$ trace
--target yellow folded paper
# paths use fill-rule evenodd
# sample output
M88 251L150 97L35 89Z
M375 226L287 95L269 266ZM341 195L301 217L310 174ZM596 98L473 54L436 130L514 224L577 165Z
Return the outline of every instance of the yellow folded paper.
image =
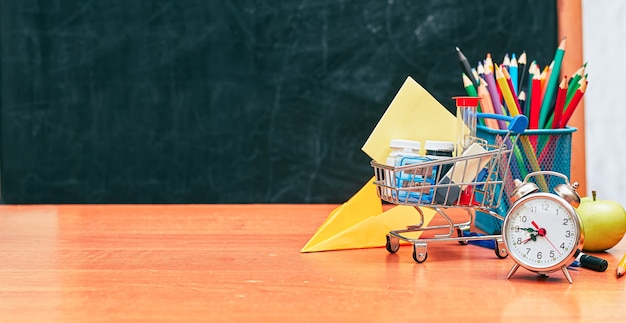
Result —
M376 193L373 177L347 202L333 210L328 217L302 249L301 252L377 247L385 246L387 233L392 230L403 229L410 225L420 224L421 220L419 213L413 206L396 206L382 213L382 204ZM419 141L434 140L455 142L456 138L456 116L451 113L415 81L408 77L362 148L369 157L380 163L384 163L390 151L389 142L393 139L402 139ZM428 225L436 213L430 208L421 208L424 215L424 226ZM412 237L418 239L422 231L417 231Z
M328 217L302 249L301 252L313 252L335 250L380 247L385 246L387 233L392 230L403 229L410 225L418 224L421 219L419 213L414 207L406 206L396 206L382 213L382 204L376 193L373 177L361 190L345 203L332 211ZM435 214L434 210L423 207L424 219L424 225L428 224ZM419 232L414 237L419 238Z
M456 142L456 116L452 114L411 77L408 77L369 137L362 149L368 156L377 162L384 163L390 151L389 143L391 139L401 139L420 141L423 148L425 140L434 140Z

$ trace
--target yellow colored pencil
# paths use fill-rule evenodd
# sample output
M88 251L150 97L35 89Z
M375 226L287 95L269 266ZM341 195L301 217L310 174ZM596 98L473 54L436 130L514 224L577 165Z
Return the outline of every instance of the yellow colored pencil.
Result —
M626 274L626 254L625 254L619 263L616 270L618 278L624 275L625 272Z
M517 108L516 100L512 94L504 73L502 66L497 66L496 64L495 68L496 72L496 81L499 87L503 97L506 104L506 108L509 116L514 117L518 115L519 111Z
M503 94L509 110L510 116L514 117L519 114L516 104L516 99L512 96L510 88L501 67L496 66L496 78ZM541 171L541 168L538 162L535 151L530 142L528 136L521 135L518 140L522 143L525 155L533 172ZM539 175L537 178L539 188L543 191L548 191L548 187L544 175Z

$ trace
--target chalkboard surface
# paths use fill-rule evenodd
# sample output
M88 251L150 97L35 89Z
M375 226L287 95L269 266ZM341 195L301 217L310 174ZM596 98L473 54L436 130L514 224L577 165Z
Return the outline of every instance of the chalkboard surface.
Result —
M351 196L373 175L368 158L360 149L407 76L411 76L451 111L454 104L450 97L464 94L455 47L460 47L473 65L490 51L497 63L508 53L525 51L542 66L551 62L557 43L555 1L527 1L407 0L371 1L141 0L2 0L0 5L1 87L1 186L3 203L342 203Z

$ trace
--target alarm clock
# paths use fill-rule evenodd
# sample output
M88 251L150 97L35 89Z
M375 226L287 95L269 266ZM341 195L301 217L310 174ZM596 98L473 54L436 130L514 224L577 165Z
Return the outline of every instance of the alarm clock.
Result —
M502 236L505 247L508 253L515 262L506 279L510 279L520 266L532 272L545 276L556 271L561 270L571 285L572 279L567 269L568 265L574 262L583 245L584 233L581 220L575 209L580 203L580 198L576 191L577 183L570 185L567 177L560 173L549 171L541 171L528 174L523 182L517 179L515 181L516 187L510 199L512 204L505 217L502 229ZM562 177L566 183L557 185L554 189L554 193L540 192L537 186L528 180L533 177L546 175Z

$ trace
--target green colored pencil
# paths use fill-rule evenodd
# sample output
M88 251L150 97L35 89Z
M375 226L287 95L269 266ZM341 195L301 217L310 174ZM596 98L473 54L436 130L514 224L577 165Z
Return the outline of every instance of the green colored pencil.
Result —
M464 73L463 72L462 76L464 88L465 88L468 95L468 96L475 97L479 97L476 87L473 84L470 78ZM483 119L482 118L477 120L479 124L484 126L485 124ZM484 112L481 106L480 101L477 108L479 112Z
M560 77L560 71L565 51L566 39L564 37L556 51L554 59L554 63L548 83L546 86L546 90L545 95L543 99L540 111L540 117L539 124L540 128L545 128L547 121L549 115L551 111L551 105L555 94L557 89L557 85L559 81Z

